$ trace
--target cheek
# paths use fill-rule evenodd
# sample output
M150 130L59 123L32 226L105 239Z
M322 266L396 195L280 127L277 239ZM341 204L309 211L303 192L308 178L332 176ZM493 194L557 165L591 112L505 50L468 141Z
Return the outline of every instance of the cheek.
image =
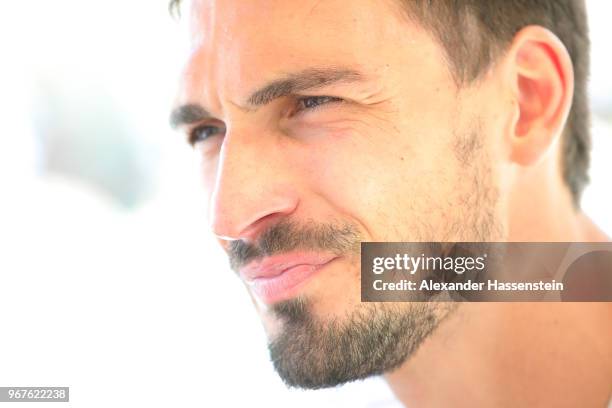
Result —
M372 240L388 241L401 239L410 240L422 235L422 225L429 224L428 230L440 228L437 224L440 217L431 217L432 209L440 207L451 188L449 179L453 172L449 165L450 150L439 143L427 142L435 138L415 136L412 140L390 133L374 137L356 133L346 132L318 144L314 152L303 154L300 166L307 181L309 189L325 199L335 212L359 223Z

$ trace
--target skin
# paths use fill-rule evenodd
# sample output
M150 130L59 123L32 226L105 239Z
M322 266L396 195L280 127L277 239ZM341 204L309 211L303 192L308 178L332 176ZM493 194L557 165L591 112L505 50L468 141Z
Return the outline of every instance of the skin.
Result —
M233 239L255 242L264 229L284 219L321 222L346 221L358 226L364 241L472 240L529 241L604 241L608 238L583 214L573 207L570 192L561 179L560 141L571 104L574 84L571 61L559 39L541 27L526 27L497 62L478 82L459 88L445 62L444 51L426 31L404 17L394 2L381 3L373 0L340 1L222 0L191 3L189 14L191 49L182 78L176 105L197 104L211 115L181 126L187 134L200 126L215 126L218 132L195 145L202 159L202 177L210 198L210 227L225 250ZM612 307L608 304L491 304L462 304L421 346L416 354L386 378L399 399L408 406L602 406L609 396L612 373ZM301 288L301 295L310 298L316 315L322 319L342 318L359 303L359 265L357 259L346 257L334 261ZM348 79L273 100L262 106L253 105L252 94L272 81L309 70L328 71L332 69L357 73ZM471 209L476 188L486 191L488 216L493 227L485 237L468 227L483 216ZM256 303L270 337L283 326L260 301ZM325 103L312 110L304 109L304 96L330 96L343 101ZM467 149L476 130L481 136L475 149ZM481 185L472 181L482 177Z

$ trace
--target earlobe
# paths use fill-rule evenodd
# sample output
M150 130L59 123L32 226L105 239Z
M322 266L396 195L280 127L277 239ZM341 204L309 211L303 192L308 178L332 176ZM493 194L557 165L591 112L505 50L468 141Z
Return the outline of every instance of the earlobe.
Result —
M574 79L571 59L565 47L553 33L543 27L529 26L520 31L514 39L510 52L511 61L514 66L511 80L519 113L511 131L511 160L520 165L528 166L540 161L555 144L563 132L569 113L573 96Z

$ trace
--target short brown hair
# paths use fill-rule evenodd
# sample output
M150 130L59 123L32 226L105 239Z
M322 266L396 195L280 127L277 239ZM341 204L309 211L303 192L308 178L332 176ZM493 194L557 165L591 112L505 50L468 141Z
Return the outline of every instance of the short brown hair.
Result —
M400 0L409 17L432 33L435 39L443 46L453 75L459 85L477 80L495 62L497 57L508 47L519 30L529 25L543 26L556 34L567 48L574 66L575 80L575 92L567 126L563 135L563 177L572 193L575 206L579 206L581 194L589 179L588 174L591 147L589 110L587 94L587 83L589 71L589 49L588 26L584 0ZM170 9L177 13L181 0L171 0Z

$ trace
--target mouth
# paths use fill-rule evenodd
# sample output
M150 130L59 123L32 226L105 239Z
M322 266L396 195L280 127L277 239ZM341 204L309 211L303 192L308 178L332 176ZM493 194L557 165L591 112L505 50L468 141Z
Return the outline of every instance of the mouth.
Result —
M297 295L303 286L307 282L326 266L339 257L333 254L310 253L304 252L286 254L267 258L250 263L240 270L241 277L249 286L250 290L266 304L272 304L283 300L287 300Z

